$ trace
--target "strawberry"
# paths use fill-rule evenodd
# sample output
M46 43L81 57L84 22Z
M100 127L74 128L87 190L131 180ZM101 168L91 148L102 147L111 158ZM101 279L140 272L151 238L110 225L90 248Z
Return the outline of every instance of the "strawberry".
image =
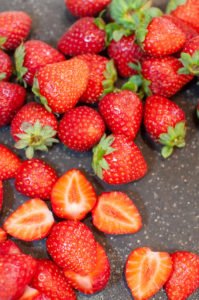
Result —
M85 106L79 106L81 107L76 107L70 110L65 114L60 123L58 131L58 135L60 140L69 148L76 151L82 152L90 150L95 144L99 142L105 131L105 125L103 120L97 111L89 107Z
M1 211L3 204L3 184L1 180L0 181L0 211Z
M26 39L30 31L32 21L29 15L26 13L22 11L5 11L0 13L0 47L6 50L13 50L17 48L24 39Z
M178 251L172 254L171 253L171 257L173 265L173 271L170 277L165 286L166 292L169 300L184 300L188 298L191 294L195 292L198 287L199 289L199 256L196 254L190 252L182 251Z
M70 284L76 289L85 294L92 294L100 291L104 289L108 283L108 282L110 278L110 264L107 256L105 251L101 245L97 243L97 260L95 268L89 273L86 275L79 274L67 269L64 273Z
M42 160L40 159L32 159L23 162L18 170L16 177L15 184L16 189L21 193L29 197L36 198L46 199L50 199L51 191L53 186L58 178L55 170L49 165Z
M7 237L7 235L5 231L1 228L0 229L0 243L4 243L2 242L6 241ZM0 245L0 247L1 247L1 246ZM1 251L1 250L0 249L0 251Z
M62 271L51 261L46 259L47 260L38 260L38 265L32 281L31 286L35 288L42 293L43 293L52 300L76 300L76 297L74 292L70 286Z
M180 60L183 65L183 69L182 67L179 71L180 74L189 74L198 75L199 77L199 35L189 40L189 43L186 44L182 51Z
M12 236L21 240L26 241L34 241L43 238L47 236L54 222L54 219L52 214L45 202L39 199L32 199L27 201L20 206L8 217L4 223L3 227L6 232Z
M76 221L64 221L54 225L49 236L47 240L47 249L49 253L55 262L59 266L64 269L69 269L75 272L85 275L92 271L96 264L96 243L93 235L89 228L84 224L80 222Z
M11 240L6 240L0 244L0 256L3 255L9 255L18 254L22 254L22 253L18 246Z
M97 197L94 189L91 183L87 179L79 170L75 169L71 169L62 176L57 181L53 187L51 197L51 202L53 211L58 217L63 218L74 220L79 220L84 219L87 214L92 210L97 201Z
M21 163L20 159L15 155L12 151L2 144L0 144L0 154L1 152L0 159L0 180L6 180L11 178L15 178L16 175L19 167L20 167Z
M23 82L25 86L29 85L33 86L33 80L36 73L42 67L48 64L50 64L58 62L65 61L65 57L55 49L51 47L51 46L44 42L39 40L31 40L23 44L23 43L16 49L15 54L15 64L17 77L18 81Z
M64 113L75 106L80 98L86 90L88 82L89 74L89 68L85 62L77 58L74 58L67 61L63 62L56 63L45 66L38 71L33 87L33 93L40 98L41 102L47 109L56 113Z
M128 90L118 91L107 95L100 101L99 106L99 111L103 118L108 128L115 134L122 134L134 140L140 128L142 119L143 112L143 108L142 103L138 96L134 93Z
M80 101L88 104L98 102L101 96L106 93L112 91L114 88L114 84L117 79L117 73L112 60L109 61L108 59L102 56L93 54L85 54L83 55L79 55L78 58L81 59L87 63L89 68L89 79L86 91L84 93L81 97Z
M92 166L95 172L99 178L110 184L122 184L141 179L146 174L147 170L147 165L143 156L141 152L135 143L123 135L110 135L108 136L104 135L98 145L94 147L93 152L93 159Z
M35 260L30 256L22 254L14 254L10 255L1 255L0 258L0 299L3 300L9 300L7 299L18 300L22 296L25 289L31 280L34 274L37 264Z
M96 54L101 52L105 47L105 39L106 35L104 29L105 25L102 19L97 19L97 21L91 17L85 17L75 22L64 34L60 39L58 43L58 49L66 55L73 56L89 53Z
M0 82L0 127L7 125L11 122L13 118L16 113L21 107L24 104L26 96L26 90L18 84L5 82Z
M170 257L168 253L164 252L154 252L149 248L145 247L143 248L139 248L132 251L127 260L125 272L125 275L128 286L134 298L138 300L145 300L150 298L158 292L162 287L168 279L172 271L172 262Z
M145 127L149 135L156 141L157 141L165 146L162 149L162 156L165 158L169 157L172 153L175 146L181 148L185 146L186 126L186 119L184 111L175 103L166 98L156 95L148 97L145 104L144 123Z
M92 212L93 223L99 230L108 234L128 234L137 232L142 226L142 220L138 210L130 198L123 192L116 191L114 192L104 192L98 197L98 201L95 207Z
M111 1L112 0L79 0L75 1L71 0L65 0L65 3L67 8L71 13L73 16L78 17L94 16L99 14L100 12L106 8Z
M8 81L10 78L12 74L12 63L10 57L5 53L1 50L0 51L0 82L1 80L4 81Z
M19 299L20 300L34 300L38 298L36 297L40 295L40 292L37 290L28 286L26 286L24 293Z

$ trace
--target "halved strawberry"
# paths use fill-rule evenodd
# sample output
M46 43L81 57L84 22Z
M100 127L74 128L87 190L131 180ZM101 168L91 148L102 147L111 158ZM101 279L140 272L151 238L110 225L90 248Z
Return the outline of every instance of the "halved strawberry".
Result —
M22 254L22 253L18 246L11 240L7 240L1 243L0 244L0 255L9 255L18 254Z
M0 211L1 211L3 203L3 184L1 180L0 182Z
M45 202L37 198L29 200L20 206L8 217L3 226L4 230L12 236L19 239L26 241L32 241L43 238L47 236L54 222L54 219L52 213L48 208Z
M158 292L162 287L168 279L171 273L172 269L172 263L171 258L168 253L164 252L154 252L149 248L145 247L143 248L139 248L133 251L129 256L127 261L125 273L128 286L130 289L133 296L136 300L144 300L148 299Z
M67 172L60 178L57 181L52 189L51 200L53 212L59 217L74 220L80 220L84 218L88 212L90 212L94 206L97 200L97 197L94 189L91 183L87 179L78 169L72 169Z
M78 273L76 273L68 269L64 271L64 273L68 280L71 285L76 289L85 294L92 294L98 292L103 289L105 288L108 283L110 276L110 264L108 258L104 249L101 245L97 243L97 262L95 267L92 272L86 275L82 275Z
M41 295L40 294L40 292L36 289L32 288L28 286L27 286L25 290L23 295L18 299L21 300L35 300L37 296Z
M6 241L7 237L7 235L5 231L1 228L0 229L0 243L1 243L5 241Z
M99 230L109 234L125 234L134 233L138 231L142 226L142 220L138 210L129 197L125 193L117 191L111 192L105 192L100 195L98 199L98 203L92 211L93 223Z

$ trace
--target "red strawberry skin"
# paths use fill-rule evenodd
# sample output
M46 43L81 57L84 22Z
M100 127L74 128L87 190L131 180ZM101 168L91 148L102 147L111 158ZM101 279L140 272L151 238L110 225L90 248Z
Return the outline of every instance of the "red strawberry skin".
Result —
M5 53L1 50L0 51L0 80L4 81L8 81L11 76L12 72L12 63L10 57Z
M6 241L7 237L7 233L0 227L0 242L1 244Z
M0 180L6 180L11 178L15 178L16 175L21 163L20 159L10 150L5 146L1 144L0 145L0 154L1 152L0 161Z
M8 50L13 50L17 48L24 39L26 39L30 31L32 21L29 15L24 12L20 11L7 11L0 13L0 37L5 37L6 39L5 43L2 44L3 49Z
M0 127L7 125L11 122L14 116L24 103L26 96L26 90L18 84L5 82L0 82Z
M196 254L189 252L183 251L179 251L172 254L171 253L171 257L173 265L173 271L170 277L165 286L166 292L169 300L186 300L198 287L199 289L199 256Z
M183 52L190 54L191 56L197 51L199 51L199 34L198 36L194 37L188 41L190 42L186 44L182 51Z
M22 253L18 246L11 240L7 240L3 242L0 245L0 256L3 255L7 255L22 254Z
M3 204L3 184L1 180L0 182L0 211L1 211Z
M98 14L104 9L105 9L107 5L112 1L110 0L79 0L75 1L71 0L65 0L65 2L66 6L73 16L78 17L83 17L90 16L90 17L94 16Z
M101 52L105 47L105 31L100 29L96 26L94 22L94 18L90 17L85 17L75 22L60 39L58 43L58 48L61 52L65 54L65 55L74 56L82 54L91 53L96 54Z

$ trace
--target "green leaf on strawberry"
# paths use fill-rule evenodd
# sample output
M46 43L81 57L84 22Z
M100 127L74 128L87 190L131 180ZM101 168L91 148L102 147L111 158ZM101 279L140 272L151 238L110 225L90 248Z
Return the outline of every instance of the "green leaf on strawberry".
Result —
M23 66L24 62L25 54L25 48L23 42L16 50L14 54L15 62L15 66L17 78L17 81L24 84L25 87L27 87L27 85L26 81L23 80L23 76L27 73L28 69L27 68Z
M6 78L6 73L0 73L0 81Z
M99 29L104 30L105 30L105 27L106 25L104 21L101 17L97 17L99 18L95 18L94 21L95 24Z
M33 83L32 91L36 97L37 98L40 100L41 104L45 107L48 112L52 112L52 109L49 107L48 102L46 98L40 94L39 83L37 78L35 76Z
M166 9L166 13L170 14L170 13L176 9L177 7L186 3L186 0L170 0L168 4Z
M0 48L4 49L3 48L3 45L6 43L7 39L7 37L0 36Z
M199 50L198 50L194 52L192 56L190 54L183 52L181 54L181 58L180 60L183 65L183 68L180 68L178 72L180 74L188 74L199 75Z
M114 88L114 84L117 80L117 72L115 67L114 62L115 61L111 60L106 64L106 69L104 73L105 80L104 80L102 84L104 89L103 93L102 97L103 96L114 91L115 87Z
M128 29L123 26L116 23L117 22L114 22L107 24L105 28L106 34L106 45L108 46L112 40L116 41L116 42L120 41L123 36L129 36L133 33L132 30Z

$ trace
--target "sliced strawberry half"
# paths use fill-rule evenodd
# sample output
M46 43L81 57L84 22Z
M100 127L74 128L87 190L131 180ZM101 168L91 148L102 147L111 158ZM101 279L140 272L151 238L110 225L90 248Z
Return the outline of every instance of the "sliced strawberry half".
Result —
M21 296L19 300L35 300L37 297L38 295L39 297L40 293L37 289L32 288L28 286L27 286L25 290L23 295Z
M65 173L62 177L58 179L53 188L51 196L51 200L53 211L57 216L61 218L65 218L73 220L80 220L84 218L92 209L97 201L97 197L94 189L91 183L87 179L80 171L76 169L72 169Z
M158 292L162 287L168 279L172 271L172 263L171 258L169 254L165 252L154 252L149 248L143 247L145 248L139 248L133 251L128 258L127 261L125 273L128 286L130 289L133 296L136 300L144 300L148 299Z
M52 212L48 208L47 204L38 198L29 200L17 208L17 210L12 213L4 223L3 227L6 232L12 236L21 240L28 241L32 241L36 240L41 239L47 236L51 228L54 223L54 218Z
M0 229L0 243L4 242L7 238L7 234L1 227Z
M18 254L22 254L22 253L18 246L11 240L7 240L3 242L0 245L0 255L9 255Z
M112 192L107 192L103 193L99 196L97 204L92 212L93 223L99 230L109 234L128 234L137 232L142 226L142 220L140 214L138 210L129 197L123 192L114 191Z
M0 182L0 211L1 211L3 203L3 184L1 180Z

